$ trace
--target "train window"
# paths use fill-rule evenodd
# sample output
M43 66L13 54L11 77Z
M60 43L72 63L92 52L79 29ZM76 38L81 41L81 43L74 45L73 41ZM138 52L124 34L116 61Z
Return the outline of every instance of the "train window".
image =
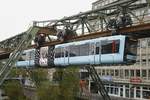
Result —
M107 43L103 44L102 45L101 53L104 54L117 53L119 52L119 48L120 42L119 40L115 40L111 41L107 41Z
M20 61L24 61L27 60L22 57L22 56L17 60Z
M69 55L68 51L65 51L65 57L68 57L68 53Z
M96 47L96 54L99 54L100 48L101 47Z
M80 56L85 56L89 55L89 44L82 44L84 45L80 45Z
M63 48L56 48L55 51L55 58L59 58L63 57L64 54L62 50L61 49Z
M93 42L91 42L89 46L90 50L89 54L92 55L96 54L95 53L95 43Z
M35 56L35 51L31 51L33 52L30 52L30 59L32 60L36 59L35 58L34 54Z
M101 47L100 42L97 42L96 45L96 54L99 54L100 52L100 45Z
M78 45L74 45L70 46L70 54L69 52L70 57L73 57L81 55L80 54L80 49Z
M65 47L65 51L64 49L65 53L65 57L68 57L69 55L69 47Z

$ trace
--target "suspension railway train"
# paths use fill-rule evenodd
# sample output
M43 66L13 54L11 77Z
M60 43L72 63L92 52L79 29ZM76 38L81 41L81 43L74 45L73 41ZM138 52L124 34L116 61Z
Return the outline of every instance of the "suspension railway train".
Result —
M137 43L138 42L134 39L123 35L115 35L117 36L101 37L99 38L86 40L73 42L61 44L53 46L42 47L39 49L31 49L23 51L22 55L16 63L16 67L32 67L36 66L45 67L63 66L72 65L85 65L90 64L94 65L109 64L121 64L134 63L136 59Z

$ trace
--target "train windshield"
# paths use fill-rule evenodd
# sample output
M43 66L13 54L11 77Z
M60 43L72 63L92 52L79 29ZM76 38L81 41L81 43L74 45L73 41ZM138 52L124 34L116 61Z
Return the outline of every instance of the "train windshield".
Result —
M136 57L137 53L137 43L138 43L136 39L134 39L127 37L126 46L125 51L126 49L126 54L133 55L135 55Z

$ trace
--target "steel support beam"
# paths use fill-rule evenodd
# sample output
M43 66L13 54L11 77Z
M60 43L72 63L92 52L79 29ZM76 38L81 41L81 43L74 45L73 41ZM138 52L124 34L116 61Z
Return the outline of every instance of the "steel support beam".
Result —
M143 24L130 27L123 28L119 30L118 29L118 33L122 34L123 35L128 35L136 37L138 39L148 37L150 37L150 23L146 23L148 24ZM79 41L89 39L100 37L107 36L111 36L111 31L107 30L109 31L97 32L85 35L78 36L73 38L68 39L68 42L75 41ZM43 45L44 46L50 46L64 43L61 41L50 41L52 42L48 42ZM7 51L9 52L0 53L0 58L4 55L8 55L12 52L11 51ZM34 48L35 48L35 45L32 45L32 46L27 49Z

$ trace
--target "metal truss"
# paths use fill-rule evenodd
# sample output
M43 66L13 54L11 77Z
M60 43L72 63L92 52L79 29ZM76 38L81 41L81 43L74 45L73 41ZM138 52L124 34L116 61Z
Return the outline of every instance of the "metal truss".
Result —
M133 22L132 25L137 25L145 23L149 23L148 20L150 18L147 18L149 7L150 0L146 0L145 2L140 2L143 0L118 0L118 1L111 3L97 9L88 11L86 12L82 12L78 14L69 17L65 17L61 19L57 20L38 21L34 21L33 24L35 26L42 27L46 27L50 28L52 32L54 32L53 34L49 34L46 36L53 35L57 36L57 31L60 30L66 30L64 29L72 30L74 34L76 34L79 36L90 34L98 32L102 32L106 31L111 30L111 29L107 27L111 19L119 19L120 16L124 16L127 15L131 16ZM17 45L23 38L25 33L21 33L21 34L0 42L0 48L14 49ZM141 8L143 12L142 15L138 15L137 16L136 11L141 10ZM122 26L125 27L131 27L129 26ZM50 38L49 39L50 41Z

